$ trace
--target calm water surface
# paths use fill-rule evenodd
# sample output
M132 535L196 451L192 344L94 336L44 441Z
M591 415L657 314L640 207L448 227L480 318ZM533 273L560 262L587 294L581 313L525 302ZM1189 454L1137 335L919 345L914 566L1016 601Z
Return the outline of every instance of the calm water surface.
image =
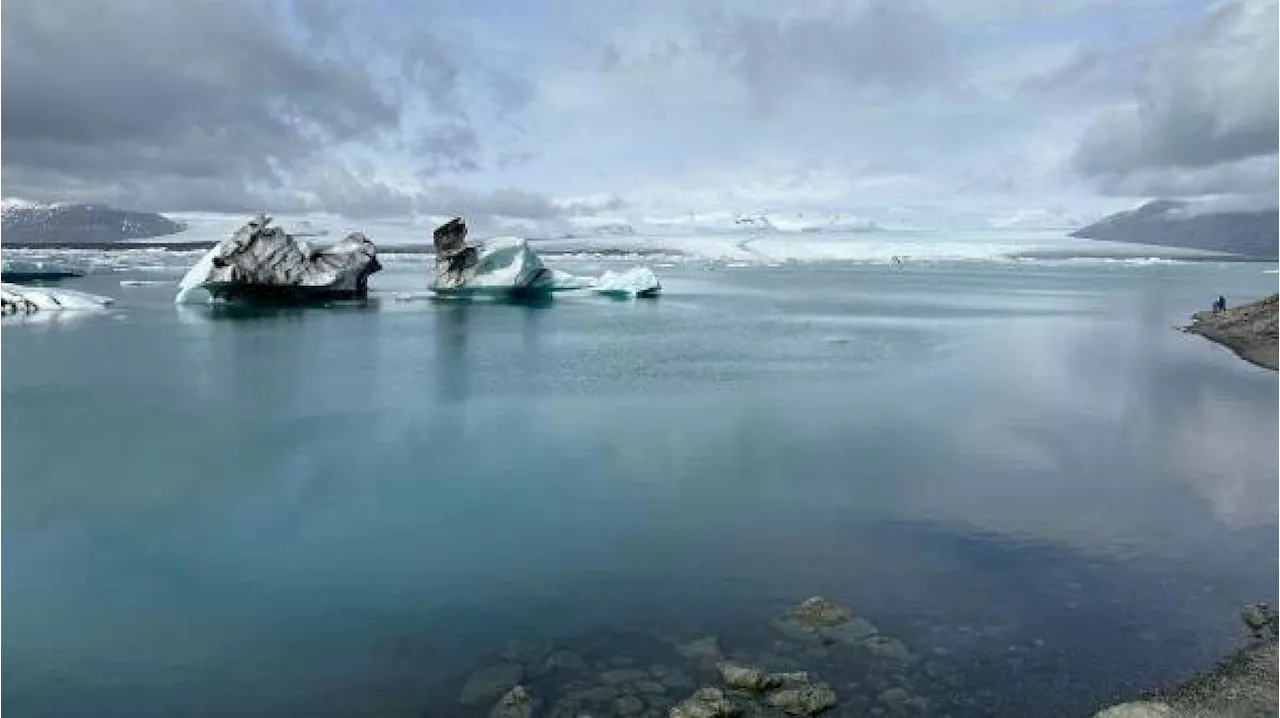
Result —
M172 307L170 286L119 287L119 279L172 279L163 273L95 275L64 285L118 297L109 316L3 327L3 705L14 716L373 716L457 714L460 679L494 660L513 637L551 640L586 655L660 662L663 642L716 634L729 653L752 656L770 647L769 618L813 593L841 600L919 657L910 668L864 678L834 655L810 665L833 682L847 715L862 715L885 686L906 685L939 715L1077 715L1207 665L1240 643L1239 606L1276 597L1277 376L1171 327L1224 291L1232 301L1274 291L1275 277L1256 264L972 263L910 266L796 265L777 267L682 266L659 268L669 293L655 302L563 297L547 307L396 300L395 292L425 285L425 264L391 264L371 302L302 310L222 311ZM556 687L534 683L550 704Z

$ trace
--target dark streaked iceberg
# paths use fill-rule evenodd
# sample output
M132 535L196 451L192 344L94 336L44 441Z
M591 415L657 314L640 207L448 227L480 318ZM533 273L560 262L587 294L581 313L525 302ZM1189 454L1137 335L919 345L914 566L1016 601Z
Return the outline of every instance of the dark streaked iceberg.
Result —
M183 278L175 301L182 303L190 300L202 289L217 300L266 300L287 302L342 298L359 298L366 296L368 276L381 269L373 242L360 233L353 233L335 244L315 248L298 241L279 227L269 227L270 217L258 215L234 234L211 249Z
M50 289L39 287L22 286L8 283L0 283L0 314L7 316L66 311L99 311L111 305L114 299L72 290Z

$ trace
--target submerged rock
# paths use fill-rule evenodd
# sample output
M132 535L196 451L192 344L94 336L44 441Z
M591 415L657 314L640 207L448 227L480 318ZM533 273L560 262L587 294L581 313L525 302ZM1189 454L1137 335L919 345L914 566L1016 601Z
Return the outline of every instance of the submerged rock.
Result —
M587 662L578 654L569 650L558 650L548 654L542 668L547 672L562 671L582 672L587 670Z
M783 680L780 676L768 673L761 669L744 666L728 662L720 662L716 666L722 681L729 687L754 693L764 692L782 685Z
M1250 630L1254 638L1263 638L1269 636L1275 639L1280 633L1280 618L1275 609L1270 608L1267 603L1258 603L1247 607L1241 614L1241 619Z
M525 686L517 685L501 696L489 714L490 718L531 718L535 708L535 703Z
M534 638L518 637L510 640L504 648L501 655L506 660L519 663L528 666L536 666L542 663L551 651L553 647L550 641Z
M686 643L677 645L675 649L678 654L691 661L707 658L719 659L723 654L718 640L715 636L707 636L692 640Z
M645 702L634 696L628 695L617 698L614 702L614 711L617 715L626 716L637 715L644 712L646 708Z
M180 282L176 303L190 301L201 288L217 299L261 299L284 301L363 297L367 294L367 277L381 269L374 244L361 233L353 233L337 244L314 248L297 241L280 227L269 227L271 218L260 214L251 220L232 236L216 245L189 270Z
M23 286L0 282L0 314L6 316L68 311L98 311L107 308L115 301L111 298L70 290Z
M786 613L786 617L802 625L814 628L837 626L852 619L852 611L848 607L821 596L814 596L789 609Z
M774 620L772 625L789 639L804 642L836 643L850 645L867 645L878 637L879 629L868 620L854 616L848 607L826 598L816 595L787 610L784 615Z
M814 715L835 706L837 702L837 695L827 683L814 682L807 672L770 673L762 669L722 661L717 667L721 678L727 687L756 696L765 706L793 715ZM755 706L747 706L754 710Z
M519 664L511 663L501 663L482 669L468 676L462 688L460 700L463 704L473 704L482 703L500 696L520 683L524 676L523 668Z
M837 696L833 689L825 683L814 683L782 688L766 695L764 701L768 706L792 715L803 716L816 715L837 705Z
M648 673L642 669L634 668L620 668L618 669L606 671L600 674L600 679L603 684L615 686L648 678Z
M712 687L704 687L696 691L688 698L678 704L669 711L668 718L731 718L742 714L742 709L731 702L720 689Z

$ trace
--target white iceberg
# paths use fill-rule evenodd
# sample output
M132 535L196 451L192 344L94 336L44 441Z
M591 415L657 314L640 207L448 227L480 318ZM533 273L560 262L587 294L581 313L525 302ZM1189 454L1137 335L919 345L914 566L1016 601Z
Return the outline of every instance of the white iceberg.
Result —
M37 314L43 312L74 311L100 311L110 306L115 301L110 298L72 290L25 286L6 283L0 283L0 313L5 316Z
M536 296L565 291L587 290L612 296L654 297L661 291L661 285L651 268L639 267L617 273L610 271L598 278L577 276L547 267L525 239L514 237L493 238L478 247L465 245L466 227L459 218L437 228L434 237L437 252L434 279L430 289L440 296Z
M607 271L597 279L593 280L591 287L595 292L611 296L626 297L650 297L657 296L661 290L661 285L655 273L649 267L636 267L620 272Z
M357 231L334 245L315 248L296 240L281 228L267 226L271 219L264 215L258 215L229 238L220 242L191 267L181 281L175 303L187 303L203 290L216 299L265 299L279 301L362 297L366 294L368 276L381 269L374 244Z

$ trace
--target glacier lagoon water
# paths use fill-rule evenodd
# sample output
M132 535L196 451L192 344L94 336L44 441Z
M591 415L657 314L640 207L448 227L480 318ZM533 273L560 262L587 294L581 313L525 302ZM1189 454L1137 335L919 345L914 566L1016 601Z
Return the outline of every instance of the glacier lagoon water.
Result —
M848 714L865 714L886 686L905 685L940 715L1076 715L1208 665L1242 641L1236 613L1244 602L1276 600L1277 376L1171 328L1224 292L1232 302L1275 290L1261 264L1076 261L748 265L693 261L658 268L668 293L655 302L567 296L543 306L397 300L427 284L426 258L389 262L370 301L307 309L223 310L172 307L172 285L189 258L145 252L62 286L117 297L109 314L3 326L3 707L25 716L486 715L457 703L460 679L497 658L512 638L551 640L596 662L678 663L663 642L715 634L730 654L774 651L768 619L814 593L841 600L919 657L908 669L864 676L832 655L800 659L832 681ZM625 264L577 260L556 265L586 274ZM534 694L553 704L555 687L534 681Z

